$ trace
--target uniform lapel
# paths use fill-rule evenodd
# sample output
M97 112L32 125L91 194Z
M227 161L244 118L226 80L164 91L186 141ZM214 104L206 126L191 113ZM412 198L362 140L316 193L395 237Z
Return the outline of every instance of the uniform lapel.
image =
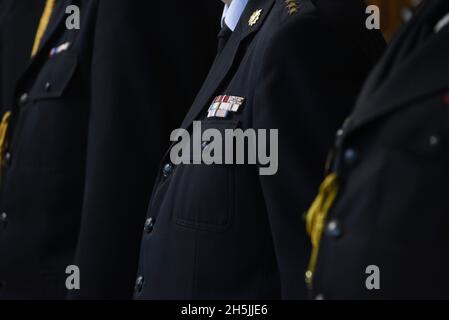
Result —
M63 19L66 17L65 8L71 4L74 0L58 0L56 3L53 14L50 21L46 31L45 32L38 50L35 56L30 59L28 64L25 70L21 76L17 84L18 89L22 85L27 78L29 74L31 74L38 64L45 60L48 56L50 51L51 40L53 36L58 30L61 25L65 20Z
M388 74L389 69L392 67L394 60L398 51L402 46L405 40L405 38L411 28L411 23L404 28L400 32L397 38L385 53L382 58L372 71L371 74L366 81L360 94L358 100L359 102L364 101L368 98L373 95L376 90L380 87ZM357 105L361 105L358 102Z
M49 48L53 35L57 32L61 25L65 20L66 15L65 10L67 6L71 5L74 0L57 0L56 3L53 14L51 18L48 26L41 41L39 48L36 54L29 62L26 73L36 62L36 61L40 61L43 55L48 55L50 48Z
M184 120L181 127L186 130L205 108L209 102L213 100L214 96L221 85L236 62L239 50L243 47L243 43L253 34L259 30L273 5L274 0L251 0L248 4L243 13L236 28L230 38L227 45L217 57L213 64L204 84L196 98L190 110ZM248 22L255 11L262 9L261 15L256 24L250 26Z
M371 98L382 86L390 74L394 71L399 58L398 57L401 51L404 50L404 46L410 47L410 43L412 40L416 40L417 31L422 23L423 17L427 14L428 8L425 8L421 3L421 10L417 9L417 13L411 22L402 27L402 28L393 39L391 44L381 60L376 66L367 80L359 96L357 105L359 109L364 108L365 104L363 102Z
M449 86L449 79L447 75L449 71L449 63L447 56L449 41L449 30L446 28L425 43L405 60L401 62L395 60L391 54L384 59L383 65L379 67L375 70L371 80L367 84L369 89L365 89L360 97L355 110L351 118L352 125L347 131L352 131L365 124L421 98L433 93L440 91ZM386 74L387 68L395 68L392 72Z

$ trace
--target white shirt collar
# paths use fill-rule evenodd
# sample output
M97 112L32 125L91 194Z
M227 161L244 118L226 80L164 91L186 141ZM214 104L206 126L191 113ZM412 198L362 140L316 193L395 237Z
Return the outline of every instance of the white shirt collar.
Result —
M246 6L248 2L248 0L233 0L230 5L225 5L221 21L221 25L223 28L224 24L224 23L228 26L231 31L234 31Z

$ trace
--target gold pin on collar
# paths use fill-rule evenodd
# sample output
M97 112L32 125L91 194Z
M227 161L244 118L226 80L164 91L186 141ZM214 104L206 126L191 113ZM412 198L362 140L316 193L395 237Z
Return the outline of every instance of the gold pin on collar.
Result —
M248 22L248 25L252 27L253 26L258 22L260 18L263 11L263 9L259 9L254 12L253 13L250 18Z
M289 14L290 15L294 14L294 13L298 12L299 8L299 6L297 2L297 0L284 0L285 4Z

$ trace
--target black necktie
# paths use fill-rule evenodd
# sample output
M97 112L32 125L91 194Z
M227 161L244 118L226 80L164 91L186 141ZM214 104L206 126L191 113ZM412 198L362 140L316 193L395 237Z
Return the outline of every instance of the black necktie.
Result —
M220 54L224 48L227 42L232 34L232 31L225 23L223 27L217 36L218 40L218 49L217 47L218 54Z

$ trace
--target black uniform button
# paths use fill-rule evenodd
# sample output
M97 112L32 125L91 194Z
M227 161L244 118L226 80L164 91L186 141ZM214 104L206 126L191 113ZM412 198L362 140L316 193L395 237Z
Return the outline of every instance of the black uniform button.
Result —
M337 137L342 137L344 134L344 130L343 129L339 129L336 134Z
M356 150L352 149L347 149L344 153L344 161L347 166L352 166L356 164L358 160L359 156Z
M144 278L143 276L139 276L136 280L135 285L135 291L139 293L142 291L144 282Z
M144 226L144 231L148 234L152 233L154 227L155 221L155 219L151 217L147 219Z
M431 147L435 148L439 146L441 141L440 137L437 135L431 135L429 138L429 143Z
M20 97L19 102L20 106L24 106L28 101L28 95L27 93L23 93Z
M316 294L315 300L325 300L324 295L322 294L318 294L317 296Z
M51 88L52 87L50 82L48 82L46 83L44 88L46 92L50 92Z
M5 212L3 212L0 216L0 221L3 227L7 227L6 226L8 222L8 214Z
M10 152L7 152L5 155L5 164L6 166L10 166L11 162L12 156Z
M0 227L5 228L7 227L8 221L8 216L6 212L3 212L0 216L0 223L1 223Z
M167 163L163 168L162 172L164 177L164 178L168 178L172 172L173 170L173 165L171 163Z
M326 229L326 235L329 237L333 238L337 238L341 236L342 234L341 226L339 221L335 219L328 222Z

